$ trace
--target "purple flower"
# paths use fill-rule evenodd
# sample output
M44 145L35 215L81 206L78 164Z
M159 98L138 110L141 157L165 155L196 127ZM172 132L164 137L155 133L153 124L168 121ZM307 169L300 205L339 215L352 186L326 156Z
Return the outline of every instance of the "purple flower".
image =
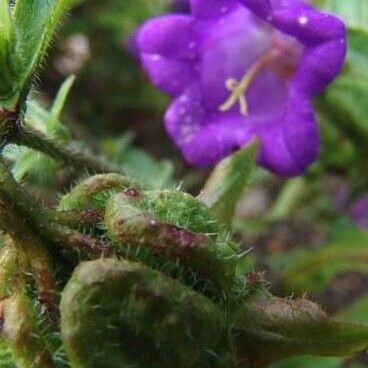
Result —
M191 14L172 14L149 20L142 27L138 35L138 45L142 62L154 84L174 98L165 116L167 130L189 162L200 167L211 165L256 138L262 142L258 163L278 174L288 176L300 174L317 158L319 143L318 131L311 99L325 89L340 71L346 54L346 31L343 23L333 16L319 11L299 0L190 0Z

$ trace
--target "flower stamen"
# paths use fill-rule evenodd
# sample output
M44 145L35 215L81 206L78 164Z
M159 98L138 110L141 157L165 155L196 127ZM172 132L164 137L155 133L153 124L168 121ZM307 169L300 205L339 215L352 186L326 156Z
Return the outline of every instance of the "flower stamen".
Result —
M254 80L261 71L271 62L277 57L276 53L271 52L266 54L255 62L244 74L240 81L239 81L234 78L230 78L225 81L225 85L228 90L232 92L228 98L223 104L219 106L219 111L223 112L228 111L232 108L239 102L240 112L241 114L246 117L249 115L249 109L247 100L245 94Z

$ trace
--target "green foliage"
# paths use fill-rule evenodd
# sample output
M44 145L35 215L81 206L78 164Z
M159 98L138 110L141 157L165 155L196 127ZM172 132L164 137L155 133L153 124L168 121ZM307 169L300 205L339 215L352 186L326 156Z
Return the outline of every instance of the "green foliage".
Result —
M350 321L357 322L357 321L367 323L368 321L368 295L367 297L366 295L359 299L350 306L344 310L343 310L339 313L338 318L341 320L346 320Z
M253 142L243 149L220 162L208 180L203 190L200 195L200 198L216 215L218 219L224 222L230 222L233 218L235 207L249 181L255 162L258 151L258 142Z
M12 29L10 9L9 9L7 0L1 0L0 3L0 49L2 54L4 51L8 46L10 39Z
M280 362L272 365L272 368L292 368L296 367L301 368L340 368L342 363L340 358L324 358L308 356L299 356L293 358L287 359Z
M68 97L75 80L75 76L73 75L64 81L59 90L56 96L50 111L47 119L45 123L45 128L48 133L59 135L61 139L64 133L65 139L69 139L69 134L65 128L60 122L60 116L65 106Z
M368 75L367 71L368 61L368 5L366 1L362 0L357 0L349 3L342 1L331 0L323 2L327 9L341 15L346 20L348 28L348 52L346 64L343 72L333 85L325 92L319 100L318 107L322 112L324 118L330 121L330 125L335 126L346 136L350 138L355 144L355 149L359 150L363 150L368 140L368 123L365 102L368 98ZM356 157L355 156L351 162L360 160Z
M340 239L317 250L298 250L282 255L273 257L271 264L278 269L282 271L283 282L288 292L295 292L302 295L306 290L313 291L317 291L323 289L332 280L338 275L350 271L358 271L368 273L367 253L368 235L366 232L355 232L340 237Z
M15 88L12 84L14 76L13 66L9 62L9 56L12 51L13 47L14 39L14 31L12 23L11 13L8 4L8 0L1 0L0 3L0 67L2 71L0 74L0 101L10 98Z
M46 2L42 0L17 0L14 11L14 27L16 35L16 47L12 56L12 60L17 78L16 82L19 93L23 95L27 92L37 70L44 57L48 47L58 26L61 19L72 6L75 0L51 0Z
M55 160L44 154L28 148L12 145L6 150L6 156L14 163L12 171L17 180L23 180L27 178L32 184L48 187L57 180L57 171L59 167ZM60 88L49 111L48 111L35 100L28 100L27 105L26 118L28 123L36 129L52 136L66 143L70 141L70 136L68 131L65 126L60 123L60 116L64 108L70 90L74 81L73 75L65 81Z
M63 197L59 209L65 212L74 210L106 212L102 223L94 223L90 232L95 238L88 238L81 234L72 233L72 240L80 240L84 246L91 246L94 255L102 239L110 242L102 249L110 251L109 257L80 264L71 277L69 273L62 278L67 284L62 294L61 309L61 333L68 360L73 368L116 367L122 364L139 367L173 367L194 368L205 367L228 368L235 362L237 368L260 367L288 357L305 354L343 356L356 353L368 346L368 329L366 325L340 323L329 319L319 307L305 299L290 300L271 297L266 289L264 280L255 273L245 275L239 272L243 257L210 209L200 200L177 190L147 190L138 182L116 174L92 176ZM57 357L56 353L50 354L50 338L39 331L36 312L28 307L22 294L14 291L5 302L5 339L20 367L29 365L30 359L41 359L42 367L48 367ZM152 252L150 260L138 256L140 248ZM136 251L136 257L126 250L133 247ZM15 321L25 321L18 330ZM137 259L138 264L121 257ZM50 223L56 221L50 211ZM198 276L186 279L192 272ZM24 346L31 347L23 354Z
M117 139L111 138L102 141L102 151L108 157L115 161L123 167L126 174L139 180L156 189L166 188L175 186L175 182L173 178L174 170L174 164L168 160L155 160L146 152L131 145L134 138L130 132Z
M366 49L368 38L368 32L364 32L360 30L355 30L350 32L350 53L348 57L348 63L344 72L337 80L334 84L322 97L320 103L320 107L327 117L331 119L341 130L355 141L361 143L366 142L368 138L368 125L365 108L365 102L368 97L368 73L362 73L362 68L360 64L364 63L364 70L366 68L368 57L368 49Z
M58 47L67 53L69 37L79 33L89 46L93 60L83 65L69 108L74 123L83 118L87 123L88 133L77 131L82 136L105 135L94 145L125 170L126 176L115 174L96 175L85 180L62 197L56 210L43 208L32 200L26 201L24 189L12 192L17 182L0 180L0 215L5 225L9 212L19 220L15 229L4 229L14 237L22 235L24 253L0 238L0 293L3 328L0 344L0 367L65 367L70 364L73 368L127 367L238 368L260 367L294 355L350 355L368 347L367 326L342 323L329 319L319 307L303 298L294 300L271 297L262 274L250 271L257 263L234 242L228 229L238 202L251 179L258 148L257 142L229 157L216 167L200 196L196 198L179 190L161 190L176 187L173 177L174 164L167 160L154 160L150 154L131 146L132 134L121 135L121 126L127 121L142 124L145 130L152 126L144 145L153 145L153 155L160 155L163 144L154 123L165 99L146 84L129 50L123 51L139 22L166 9L169 0L135 1L108 0L103 2L85 2L66 28L65 37ZM336 240L322 249L292 253L274 260L273 264L282 269L287 290L302 293L306 290L320 290L339 273L351 270L367 272L365 248L368 236L364 233L346 239L328 216L336 216L326 195L314 195L321 187L321 174L326 167L359 171L364 167L368 140L366 112L368 54L366 4L357 0L353 6L343 1L321 0L320 5L340 14L348 21L350 47L348 60L341 78L318 100L319 114L324 122L323 135L327 145L320 164L305 177L286 182L274 205L255 221L261 223L258 231L267 233L267 225L289 220L303 201L310 200L309 218L323 218ZM70 133L59 121L75 77L65 80L49 110L28 93L63 14L75 1L18 0L10 13L7 1L0 0L0 105L17 111L29 126L44 134L32 148L43 148L42 154L23 147L8 149L7 158L14 163L13 174L43 195L69 186L74 177L59 183L57 158L69 165L70 151L55 154L46 141L54 137L61 147L71 145ZM343 363L340 359L303 358L283 361L278 367L336 367ZM61 333L68 356L63 355L57 321L51 329L47 313L50 307L57 309L57 295L63 288ZM366 301L362 300L338 318L365 321ZM79 160L77 176L85 175L84 166L91 172L106 172L98 165L81 165ZM270 177L259 176L256 184L268 186ZM53 89L58 77L53 75L46 87ZM55 269L59 271L56 283L49 283ZM264 261L263 249L256 249L259 260ZM250 237L245 246L257 244L257 239ZM64 55L56 53L53 65ZM101 258L96 261L80 262L94 257ZM34 237L42 248L34 248ZM251 229L251 224L248 220L243 228ZM338 147L339 155L329 157Z
M74 0L54 0L45 2L41 0L16 0L14 9L10 9L14 5L9 5L7 0L0 2L0 66L2 71L1 76L0 99L1 105L7 108L19 108L19 101L22 105L25 102L33 80L62 17L73 5Z

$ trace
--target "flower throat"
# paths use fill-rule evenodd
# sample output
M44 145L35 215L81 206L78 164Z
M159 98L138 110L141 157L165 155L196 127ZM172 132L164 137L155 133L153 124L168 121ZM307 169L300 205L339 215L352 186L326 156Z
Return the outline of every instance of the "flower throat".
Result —
M224 112L228 111L234 107L239 102L240 113L246 118L249 114L249 106L245 95L252 83L259 74L262 71L280 57L280 51L273 50L265 54L260 58L247 70L239 81L234 78L228 78L225 82L226 87L231 93L225 102L219 106L219 111Z

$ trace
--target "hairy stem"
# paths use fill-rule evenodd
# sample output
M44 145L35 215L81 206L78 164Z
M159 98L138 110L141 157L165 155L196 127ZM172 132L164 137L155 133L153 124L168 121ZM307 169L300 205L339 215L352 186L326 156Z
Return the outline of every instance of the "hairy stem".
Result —
M50 214L54 216L55 220L59 223L68 227L76 229L85 226L93 226L100 222L104 221L104 211L96 209L89 210L85 210L71 209L72 210L58 211L49 211Z
M81 253L89 258L99 256L102 254L106 255L111 253L111 249L108 244L80 233L65 226L59 224L49 211L45 211L38 202L25 191L13 178L4 161L0 158L0 199L3 207L16 216L19 222L23 221L28 226L35 231L46 244L60 246ZM16 225L13 231L19 231Z
M59 160L80 170L87 170L94 173L104 173L111 172L122 173L121 168L109 162L101 156L97 156L85 150L80 150L72 143L65 144L65 142L61 142L57 139L38 130L32 127L27 124L23 123L16 134L9 137L10 142L30 148L41 152L50 156L56 160Z
M28 260L37 289L38 299L46 315L51 322L57 323L59 315L58 309L57 286L56 280L54 276L54 272L53 263L49 253L42 241L33 230L28 227L26 223L14 215L0 199L0 227L9 234L10 239L6 239L8 243L13 243L13 247L17 248L24 252Z
M0 109L0 130L1 148L10 143L28 147L29 148L43 153L55 159L73 167L79 170L86 170L95 173L109 173L107 172L123 173L123 171L119 166L107 161L104 157L95 155L87 150L80 150L75 143L66 143L59 140L51 135L34 128L24 120L19 112Z

